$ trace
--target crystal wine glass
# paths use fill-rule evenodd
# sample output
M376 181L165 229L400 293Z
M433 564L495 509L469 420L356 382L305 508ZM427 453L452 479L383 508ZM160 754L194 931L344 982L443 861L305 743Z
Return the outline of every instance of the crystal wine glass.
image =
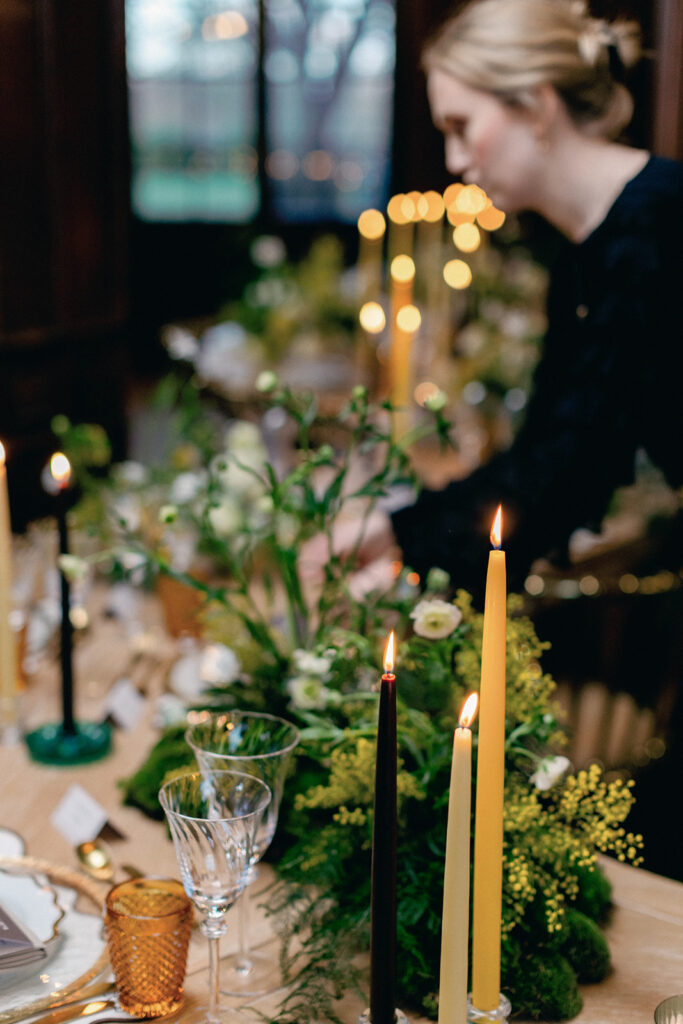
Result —
M292 753L299 741L299 731L293 724L271 714L234 710L222 712L204 712L185 734L202 772L228 768L254 775L264 781L271 790L272 798L256 836L247 878L247 886L254 881L258 873L256 865L270 845L276 829L284 784ZM230 971L225 975L224 993L235 995L259 995L278 987L278 959L264 952L250 949L248 938L248 889L240 901L238 908L239 949L236 955L226 958Z
M167 817L185 890L203 916L200 926L209 943L209 1002L192 1021L204 1024L218 1024L235 1017L233 1012L221 1009L219 978L219 940L226 930L226 914L244 889L256 837L271 796L268 786L256 776L233 771L189 772L170 780L159 790L159 801ZM184 1016L183 1021L189 1024L190 1018Z

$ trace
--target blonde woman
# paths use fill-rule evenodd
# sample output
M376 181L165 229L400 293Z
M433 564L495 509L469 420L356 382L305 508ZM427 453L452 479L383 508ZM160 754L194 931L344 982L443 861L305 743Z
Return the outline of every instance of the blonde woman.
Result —
M682 483L679 384L671 367L682 338L683 165L617 141L631 118L633 103L622 81L624 70L640 57L637 25L593 19L581 4L561 0L474 0L444 25L423 55L433 121L444 134L446 165L455 178L484 187L495 205L507 212L534 211L556 228L561 241L551 272L547 334L524 424L511 447L466 478L438 491L424 491L414 505L394 513L390 523L407 564L423 573L434 565L451 571L453 584L481 594L491 518L499 501L506 510L505 539L511 587L519 590L534 558L546 555L561 557L575 528L598 525L616 487L632 482L636 450L643 448L675 487Z

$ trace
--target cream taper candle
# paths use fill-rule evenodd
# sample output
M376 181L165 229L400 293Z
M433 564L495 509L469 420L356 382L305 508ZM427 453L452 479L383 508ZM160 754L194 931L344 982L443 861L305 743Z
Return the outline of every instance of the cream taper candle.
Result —
M467 1015L469 922L471 805L472 743L471 725L477 710L478 694L471 694L463 706L454 737L449 796L444 876L438 1024L465 1024Z

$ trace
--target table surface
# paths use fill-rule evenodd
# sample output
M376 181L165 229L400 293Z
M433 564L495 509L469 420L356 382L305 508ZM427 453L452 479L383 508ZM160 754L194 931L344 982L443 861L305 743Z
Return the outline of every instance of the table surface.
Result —
M72 846L50 822L50 814L73 783L79 782L109 813L109 821L125 837L111 844L118 864L133 864L146 873L179 877L173 846L163 826L121 803L117 781L130 774L143 762L155 738L151 699L147 711L132 731L115 730L112 754L96 764L71 768L49 767L32 762L23 743L0 747L0 824L18 832L26 843L26 854L76 869L77 860ZM614 911L607 931L614 969L602 984L582 987L584 1006L575 1024L642 1024L653 1019L654 1007L665 998L683 991L683 884L604 858L605 870L614 887ZM131 671L130 651L117 621L97 614L89 632L79 640L75 650L76 717L87 721L97 718L105 693L114 680ZM44 657L23 696L25 726L29 728L59 719L59 683L54 656ZM177 648L163 629L155 601L144 606L148 629L155 636L154 657L144 656L133 669L135 681L144 684L150 698L162 691L165 674ZM203 1000L207 981L205 940L197 932L191 943L186 990L187 1006ZM277 942L255 896L252 900L251 933L253 945L277 948ZM339 1016L349 1024L355 1024L362 1005L351 995L339 1003ZM248 1001L266 1014L274 1016L283 991ZM236 927L232 927L222 941L222 956L235 947ZM255 883L255 891L268 882L272 869L264 864L262 879Z

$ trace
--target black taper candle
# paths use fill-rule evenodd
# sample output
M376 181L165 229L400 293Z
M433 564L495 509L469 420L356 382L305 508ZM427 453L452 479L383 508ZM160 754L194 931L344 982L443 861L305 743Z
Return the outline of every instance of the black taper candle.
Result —
M75 733L73 706L73 629L70 616L70 587L69 582L62 568L60 568L61 602L61 615L60 654L62 681L62 725L64 733L71 735ZM62 486L56 497L57 510L56 515L58 527L60 555L69 555L67 520L67 499L66 490Z
M371 955L370 978L370 1016L372 1024L394 1024L396 1001L396 903L397 773L396 678L393 672L393 633L388 643L385 670L381 678L378 723L371 877Z

